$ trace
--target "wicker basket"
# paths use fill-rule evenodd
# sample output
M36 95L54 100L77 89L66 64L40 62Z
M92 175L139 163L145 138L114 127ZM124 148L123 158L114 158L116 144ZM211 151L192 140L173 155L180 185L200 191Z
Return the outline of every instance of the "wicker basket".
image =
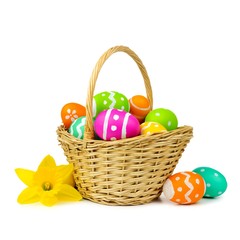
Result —
M74 178L78 189L84 198L94 202L109 205L136 205L148 203L157 198L161 195L163 185L167 179L173 172L185 148L192 137L192 127L188 126L184 126L180 127L175 130L164 133L157 133L147 136L141 135L136 137L112 141L94 140L94 134L92 116L92 103L95 86L100 70L107 59L113 54L117 52L125 52L135 61L139 68L143 77L147 95L152 107L153 103L151 84L146 70L140 58L130 49L124 46L116 46L106 51L99 59L91 75L86 104L86 123L84 136L83 140L78 139L69 134L67 130L62 125L57 128L58 139L66 157L69 163L73 163L74 167Z

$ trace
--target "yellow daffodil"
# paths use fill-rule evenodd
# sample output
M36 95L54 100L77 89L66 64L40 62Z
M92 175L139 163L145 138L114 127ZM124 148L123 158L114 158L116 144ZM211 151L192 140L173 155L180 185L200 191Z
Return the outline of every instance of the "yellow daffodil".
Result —
M36 172L30 170L19 168L15 169L17 175L23 183L29 186L23 190L18 197L18 202L22 204L27 204L31 203L40 202L46 206L50 206L54 205L57 201L78 201L82 199L82 197L78 191L74 187L75 183L73 177L73 166L72 164L56 166L55 160L48 154L42 161L38 167Z

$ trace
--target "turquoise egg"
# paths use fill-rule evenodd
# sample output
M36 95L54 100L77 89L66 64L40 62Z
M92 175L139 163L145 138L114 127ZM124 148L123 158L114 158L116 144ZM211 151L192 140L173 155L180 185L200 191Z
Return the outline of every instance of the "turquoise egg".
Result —
M153 110L148 113L145 119L145 122L156 122L162 125L169 131L176 129L178 126L178 120L176 116L171 110L162 108L158 108Z
M107 91L96 94L93 98L93 118L95 119L99 113L105 110L112 109L119 109L128 112L130 111L130 105L127 97L121 93L114 91Z
M83 139L84 135L84 131L86 122L86 116L81 116L83 117L78 118L74 121L72 123L68 131L69 131L70 134L79 139Z
M203 178L205 182L206 186L206 190L204 196L204 197L209 198L213 198L217 197L221 195L226 191L227 187L227 183L226 179L223 174L216 170L212 168L208 167L199 167L193 170L193 172L195 172L201 175Z

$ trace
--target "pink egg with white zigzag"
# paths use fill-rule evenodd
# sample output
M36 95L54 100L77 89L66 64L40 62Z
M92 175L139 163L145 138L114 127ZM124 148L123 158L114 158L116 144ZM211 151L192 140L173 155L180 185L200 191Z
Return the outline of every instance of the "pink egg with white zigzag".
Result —
M102 111L98 114L96 119L94 123L94 130L98 137L104 140L116 140L138 136L140 133L140 126L139 122L136 117L135 117L131 114L130 113L123 110L115 109L110 109Z

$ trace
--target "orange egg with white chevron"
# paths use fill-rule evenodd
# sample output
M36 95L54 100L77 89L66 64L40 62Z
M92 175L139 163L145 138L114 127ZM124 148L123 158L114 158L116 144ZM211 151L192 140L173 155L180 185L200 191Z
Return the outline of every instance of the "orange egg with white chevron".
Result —
M197 202L203 198L206 189L205 182L202 176L201 175L194 172L186 171L182 172L176 173L170 176L166 181L163 186L163 192L166 198L167 199L173 202L180 204L192 204Z

